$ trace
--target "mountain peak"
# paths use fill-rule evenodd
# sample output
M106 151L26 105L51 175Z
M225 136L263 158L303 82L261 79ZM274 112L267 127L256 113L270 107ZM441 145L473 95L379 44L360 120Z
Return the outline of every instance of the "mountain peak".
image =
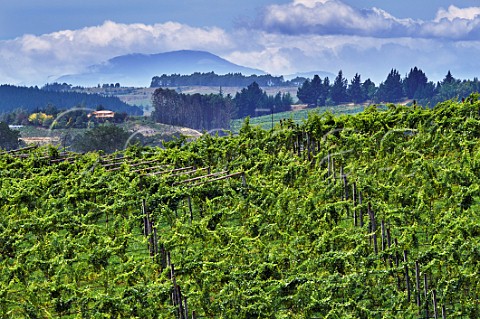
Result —
M266 73L264 71L245 67L232 63L218 56L206 51L183 50L152 54L148 54L134 53L115 57L101 64L93 65L85 73L63 76L58 79L59 82L65 82L76 85L87 86L94 86L105 83L119 83L124 86L133 86L148 87L153 76L159 76L165 74L191 74L197 72L205 73L209 72L213 72L220 75L230 73L241 73L245 75L250 75L254 74L261 75Z

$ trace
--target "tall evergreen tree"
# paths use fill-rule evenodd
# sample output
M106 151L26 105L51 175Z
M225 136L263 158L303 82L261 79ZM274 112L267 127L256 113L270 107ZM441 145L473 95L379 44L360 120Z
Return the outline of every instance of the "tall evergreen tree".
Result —
M416 67L412 68L414 69L410 69L410 71L403 82L403 85L406 96L410 99L414 98L419 99L424 97L423 94L425 94L425 88L427 87L428 79L424 72Z
M343 76L342 70L340 70L331 88L331 92L330 92L333 102L338 105L339 104L347 101L348 99L347 91L348 81Z
M356 104L364 102L366 99L366 93L363 87L362 88L361 77L358 73L356 73L349 86L347 90L348 95L351 101Z
M366 95L366 99L368 100L372 100L376 94L377 88L374 82L371 81L371 79L368 79L364 81L362 85L362 88Z
M256 110L266 108L268 98L265 92L260 89L259 85L255 81L248 86L248 87L241 90L241 92L237 93L235 97L235 102L238 112L239 119L248 116L256 116Z
M375 97L376 101L381 102L396 102L401 100L403 96L403 87L401 77L399 73L396 69L392 69L388 75L385 82L381 83Z
M302 86L297 89L297 98L302 102L307 104L311 104L313 103L313 99L311 85L311 79L307 79L303 82Z
M320 105L324 105L325 101L325 91L324 86L321 79L318 75L314 75L312 80L307 79L303 84L297 91L297 95L298 99L304 103L306 103L313 107L316 107Z
M322 105L325 105L328 98L330 98L331 91L330 80L328 77L325 77L323 81L323 85L324 99Z
M455 82L455 78L452 75L450 71L451 70L449 70L442 82L444 84L449 84Z

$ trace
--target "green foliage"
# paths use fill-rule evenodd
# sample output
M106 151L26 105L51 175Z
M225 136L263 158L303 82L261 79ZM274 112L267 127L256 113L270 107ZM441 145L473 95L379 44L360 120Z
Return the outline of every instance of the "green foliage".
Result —
M447 101L431 109L393 105L383 110L373 106L356 115L313 114L299 126L288 120L268 131L252 126L248 118L237 136L214 137L207 135L190 142L180 139L166 149L133 147L120 154L103 157L96 153L88 153L70 161L50 163L44 156L48 149L32 150L28 157L0 154L0 317L7 318L172 318L178 314L171 301L173 283L169 275L172 268L162 266L162 255L150 256L148 239L144 234L142 199L154 223L159 244L167 250L175 267L175 279L188 301L188 309L205 318L416 318L427 309L433 314L432 296L435 290L438 313L444 305L448 317L478 317L480 229L478 225L480 190L480 105L477 95L472 95L463 103ZM181 174L172 170L193 167L207 169L211 172L245 172L246 184L239 177L205 183L187 182L190 177L201 177L199 171ZM416 289L415 270L418 261L421 285ZM405 272L408 268L411 296L408 300ZM378 252L374 253L374 235L376 235ZM369 227L373 215L377 228ZM355 183L356 199L351 198ZM423 283L424 275L429 283L426 288ZM420 293L420 308L415 302Z
M323 82L318 75L314 75L312 81L306 80L298 90L297 92L297 96L299 100L314 107L321 106L325 105L326 97L327 99L329 89L328 85L328 81Z
M105 125L100 125L86 131L85 133L77 135L74 139L71 147L76 151L80 152L103 151L106 153L112 153L119 150L123 150L127 145L127 141L129 140L130 134L122 128L111 124L103 124ZM133 145L138 139L133 140L129 142Z
M4 149L8 150L15 149L19 147L19 141L20 133L21 132L10 129L8 125L4 122L0 122L0 149Z
M388 102L397 102L401 100L403 96L403 89L401 77L399 73L396 69L392 69L388 75L385 81L380 85L378 90L376 94L376 101L383 102L387 101Z
M249 85L253 82L257 83L261 86L288 86L293 85L288 81L284 81L283 76L261 75L254 75L246 76L239 73L230 73L223 75L219 75L212 72L202 73L196 72L190 75L171 74L171 75L164 74L160 76L153 76L150 87L170 87L175 88L181 86L204 86L229 87L234 86L241 87L245 87Z
M153 120L159 123L188 127L201 130L210 130L218 128L229 128L229 122L235 112L233 102L230 96L225 97L213 94L207 95L195 94L191 95L178 93L173 90L160 88L155 90L152 99L153 106L155 110L152 114Z

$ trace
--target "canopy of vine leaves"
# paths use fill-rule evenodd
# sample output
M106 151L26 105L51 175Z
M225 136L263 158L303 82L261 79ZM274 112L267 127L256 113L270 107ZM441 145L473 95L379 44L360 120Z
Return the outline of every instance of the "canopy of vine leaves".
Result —
M412 318L434 316L475 318L479 316L480 204L480 103L476 94L462 102L446 101L431 109L391 105L384 111L373 106L356 115L313 114L300 126L286 119L268 131L251 126L247 119L239 134L222 137L205 136L191 142L171 143L167 149L132 147L108 157L98 153L60 154L53 148L36 148L0 153L0 317L5 318L251 318Z

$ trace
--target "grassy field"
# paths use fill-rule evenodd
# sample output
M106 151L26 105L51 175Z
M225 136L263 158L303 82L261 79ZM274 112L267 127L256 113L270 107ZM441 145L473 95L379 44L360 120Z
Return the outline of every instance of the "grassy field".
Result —
M311 109L307 109L295 110L287 112L276 113L272 115L268 115L256 117L250 119L250 124L255 126L259 126L266 130L270 129L274 126L280 122L280 120L289 119L293 120L293 122L299 124L308 118L309 114L315 113L320 114L326 112L330 112L333 114L356 114L361 112L365 109L365 105L341 105L337 106L321 107ZM238 119L231 122L231 129L233 133L238 133L241 127L244 122L244 119Z

